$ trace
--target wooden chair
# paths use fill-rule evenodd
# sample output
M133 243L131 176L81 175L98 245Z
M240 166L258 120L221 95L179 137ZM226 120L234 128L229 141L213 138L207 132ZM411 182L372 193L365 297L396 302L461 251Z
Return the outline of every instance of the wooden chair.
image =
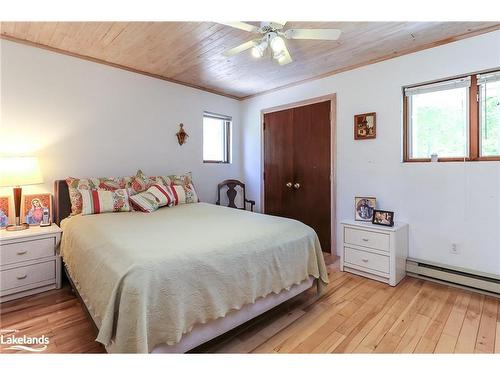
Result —
M250 204L251 209L252 213L256 201L246 199L245 184L238 180L230 179L222 182L218 184L218 197L216 203L218 205L220 205L220 197L221 189L226 186L228 188L226 193L229 201L228 207L236 208L239 209L246 210L246 203ZM243 194L243 207L236 207L235 200L238 193L236 189L237 186L241 187Z

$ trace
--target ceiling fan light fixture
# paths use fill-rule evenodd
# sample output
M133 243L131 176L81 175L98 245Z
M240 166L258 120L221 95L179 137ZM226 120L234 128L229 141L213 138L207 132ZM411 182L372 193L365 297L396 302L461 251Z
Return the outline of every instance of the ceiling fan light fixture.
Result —
M255 58L259 58L263 56L266 49L267 49L268 45L269 44L265 41L262 41L260 44L252 48L252 54Z
M274 54L279 54L283 51L285 47L285 43L283 39L279 36L275 36L271 41L270 43L271 49L272 49Z
M286 55L284 53L280 55L278 59L277 57L277 60L280 65L283 64L286 59Z
M276 51L273 55L274 59L278 60L279 62L279 60L284 58L285 56L286 55L284 50L280 50L280 51L276 53Z
M262 57L262 53L259 47L258 46L254 46L256 47L253 47L251 51L252 55L254 58L258 58Z

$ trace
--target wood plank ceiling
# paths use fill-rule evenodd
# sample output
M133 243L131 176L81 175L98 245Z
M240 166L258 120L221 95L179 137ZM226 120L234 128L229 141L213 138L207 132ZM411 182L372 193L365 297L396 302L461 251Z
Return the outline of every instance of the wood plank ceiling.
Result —
M494 30L500 29L500 23L472 22L288 22L285 28L338 28L343 31L339 41L316 41L288 40L287 45L295 62L281 67L270 58L254 59L249 50L229 58L222 55L225 50L255 38L254 34L210 22L1 22L1 37L8 39L58 51L123 68L152 76L240 99L307 80L332 74L368 64Z

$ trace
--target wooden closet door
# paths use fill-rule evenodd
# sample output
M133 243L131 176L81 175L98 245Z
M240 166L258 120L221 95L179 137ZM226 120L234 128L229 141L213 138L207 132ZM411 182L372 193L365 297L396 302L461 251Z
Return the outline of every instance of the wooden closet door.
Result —
M331 155L330 151L331 143L330 101L293 108L294 146L294 177L293 184L298 187L293 188L293 202L294 218L312 227L318 235L323 251L331 252L331 183L330 179L331 169Z
M330 153L330 101L264 114L264 213L292 218L300 221L312 227L318 235L323 251L329 252L331 247L331 206L330 183L331 158Z
M293 217L294 208L291 205L292 202L291 187L287 187L287 183L291 183L293 178L293 111L293 109L270 113L264 115L264 194L265 198L264 207L265 213L273 215L288 217Z

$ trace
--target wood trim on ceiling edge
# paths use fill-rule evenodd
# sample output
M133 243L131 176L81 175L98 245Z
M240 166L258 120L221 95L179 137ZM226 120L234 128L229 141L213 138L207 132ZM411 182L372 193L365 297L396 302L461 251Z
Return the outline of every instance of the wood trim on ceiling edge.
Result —
M419 47L411 48L387 55L365 62L353 65L321 74L313 77L308 78L254 94L239 98L239 100L246 100L296 86L313 81L322 79L341 73L377 63L399 57L409 54L436 47L469 38L495 31L500 30L500 24L496 25L474 31L465 33L451 37L446 38L441 40L428 43Z
M23 39L18 38L5 34L1 34L0 39L4 39L13 42L30 46L73 57L104 65L138 74L144 75L153 78L184 86L217 95L240 101L242 100L242 98L215 90L192 84L191 84L156 74L143 71L130 67L100 59L60 49L43 44L38 43Z

